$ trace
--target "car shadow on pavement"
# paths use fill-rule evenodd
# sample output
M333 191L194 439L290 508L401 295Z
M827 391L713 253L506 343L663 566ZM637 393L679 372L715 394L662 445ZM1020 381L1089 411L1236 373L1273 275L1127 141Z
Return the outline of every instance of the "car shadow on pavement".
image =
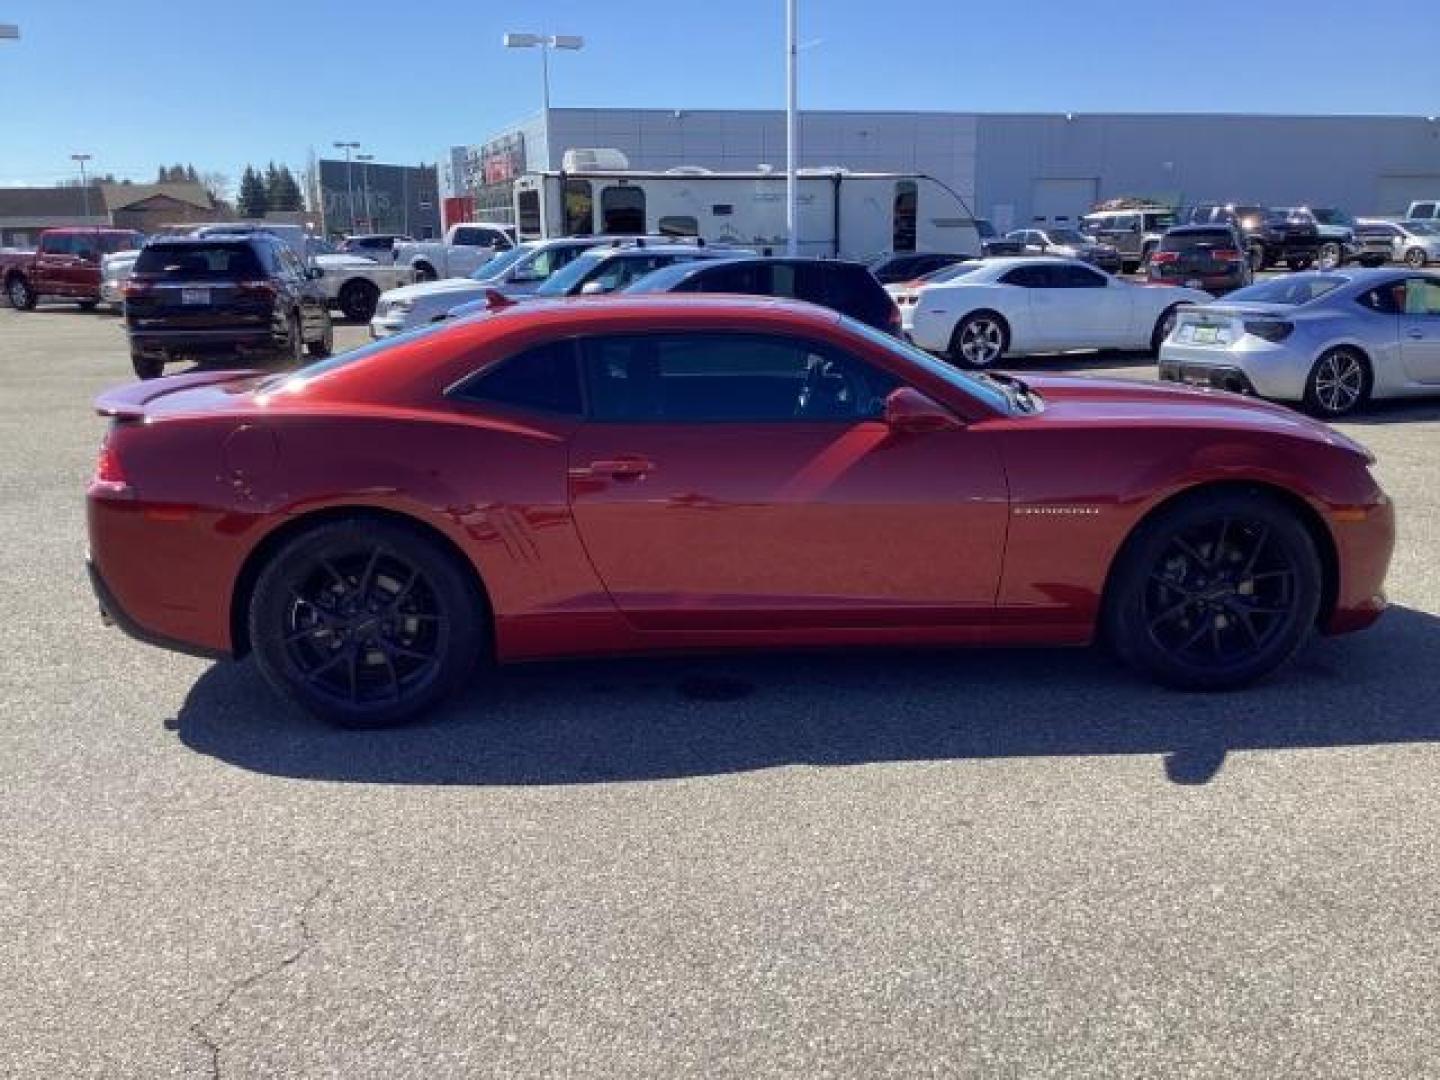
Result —
M171 725L190 749L249 770L282 777L392 784L535 785L636 781L711 775L789 766L826 767L903 761L1142 754L1160 757L1169 781L1194 785L1212 780L1232 752L1440 741L1440 617L1394 607L1376 628L1356 636L1314 640L1289 667L1268 682L1244 691L1211 695L1166 691L1139 680L1095 649L832 653L576 662L526 666L497 672L423 723L381 731L349 732L331 729L271 693L252 663L219 663L200 677Z

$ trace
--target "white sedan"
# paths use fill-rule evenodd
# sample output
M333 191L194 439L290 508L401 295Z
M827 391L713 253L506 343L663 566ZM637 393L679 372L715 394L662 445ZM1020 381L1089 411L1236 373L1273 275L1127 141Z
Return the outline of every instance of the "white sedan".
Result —
M1043 257L991 258L949 269L961 271L941 281L922 283L910 303L899 297L903 329L914 343L961 366L980 368L992 366L1004 356L1092 349L1156 350L1173 325L1177 308L1186 303L1206 303L1213 298L1202 290L1133 283L1114 277L1076 259Z

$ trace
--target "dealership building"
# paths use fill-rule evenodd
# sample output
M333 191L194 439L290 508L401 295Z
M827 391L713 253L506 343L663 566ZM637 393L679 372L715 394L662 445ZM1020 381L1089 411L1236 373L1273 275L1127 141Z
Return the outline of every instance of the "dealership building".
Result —
M440 230L440 206L437 174L434 165L413 166L356 160L322 159L312 164L309 174L311 207L319 213L322 231L327 235L377 232L406 234L421 239L437 236Z
M1208 201L1341 207L1358 215L1403 213L1411 200L1440 197L1440 116L1303 116L1214 114L1022 114L909 112L807 111L800 114L798 155L801 167L928 174L957 191L976 216L989 218L1002 230L1036 221L1070 221L1102 199L1140 195L1175 205ZM633 169L654 171L694 165L718 172L785 167L785 121L783 111L755 110L553 108L475 145L452 148L442 166L441 190L476 217L501 220L509 212L512 178L527 170L560 169L566 149L611 148L621 151Z

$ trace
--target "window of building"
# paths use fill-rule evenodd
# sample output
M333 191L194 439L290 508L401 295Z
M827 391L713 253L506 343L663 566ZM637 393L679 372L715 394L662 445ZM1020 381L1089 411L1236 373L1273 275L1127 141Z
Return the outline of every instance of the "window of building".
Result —
M617 186L604 188L601 197L602 233L618 235L637 235L645 233L646 200L643 189L629 185Z
M585 236L594 235L593 193L590 181L576 178L565 178L563 191L565 231L567 235Z
M518 219L517 223L519 232L525 236L538 236L542 233L540 198L539 192L535 190L527 190L519 193L517 200Z
M567 415L578 415L581 411L581 394L574 347L569 340L546 343L521 352L487 368L451 391L451 396L466 400Z
M695 237L699 236L698 221L694 216L684 215L667 215L660 218L658 224L658 230L660 234L673 237Z
M903 180L896 183L893 207L892 250L896 252L916 250L917 234L918 189L915 181Z

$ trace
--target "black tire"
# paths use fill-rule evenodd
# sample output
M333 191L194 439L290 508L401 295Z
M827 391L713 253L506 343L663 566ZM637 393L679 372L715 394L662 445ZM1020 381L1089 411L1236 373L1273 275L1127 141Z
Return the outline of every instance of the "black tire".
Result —
M435 270L428 263L420 262L414 268L414 282L421 283L436 280L438 276Z
M1339 242L1330 241L1322 244L1318 250L1316 263L1319 269L1330 270L1343 266L1345 259L1344 250Z
M1142 522L1120 553L1105 598L1105 633L1124 662L1164 685L1191 690L1225 690L1247 685L1269 674L1293 658L1316 622L1323 590L1323 572L1313 538L1294 510L1261 490L1229 489L1199 493L1171 504Z
M1356 349L1342 346L1329 350L1320 356L1312 367L1306 382L1304 397L1305 408L1314 415L1327 420L1345 417L1362 409L1368 401L1373 384L1372 372L1367 358Z
M1158 354L1162 344L1172 331L1177 318L1179 305L1173 305L1163 311L1157 322L1151 335L1150 350L1152 354Z
M1417 246L1406 251L1404 257L1404 262L1409 266L1413 268L1423 268L1427 263L1427 256L1425 250Z
M77 302L80 310L88 312L95 310L98 304L98 300L82 300Z
M397 522L359 517L324 523L288 541L268 562L258 578L247 615L250 641L259 667L271 686L316 716L345 728L375 728L413 720L460 689L470 678L486 644L488 622L484 604L470 570L430 538Z
M278 352L277 359L280 363L291 366L298 366L304 362L305 344L300 316L292 311L287 317L286 322L287 331L285 339Z
M324 317L324 327L321 337L314 341L307 343L306 347L309 357L316 359L320 359L330 356L333 351L333 322L327 310Z
M1384 258L1372 257L1362 257L1358 260L1361 266L1367 268L1376 268L1384 265L1386 261Z
M163 376L165 361L164 356L148 355L133 350L131 351L132 367L137 377L143 380L147 380Z
M1310 257L1294 257L1286 260L1286 264L1287 268L1294 272L1299 272L1307 270L1314 264L1315 260Z
M341 289L338 296L338 303L344 315L351 320L366 322L374 315L380 295L379 289L372 282L361 280L353 280L345 284Z
M961 320L953 333L948 354L951 361L957 366L972 369L990 369L1003 357L1009 346L1010 336L1008 325L997 313L986 310L970 313Z
M38 295L23 275L17 273L6 283L6 294L10 303L16 310L29 311L34 309L38 301Z

